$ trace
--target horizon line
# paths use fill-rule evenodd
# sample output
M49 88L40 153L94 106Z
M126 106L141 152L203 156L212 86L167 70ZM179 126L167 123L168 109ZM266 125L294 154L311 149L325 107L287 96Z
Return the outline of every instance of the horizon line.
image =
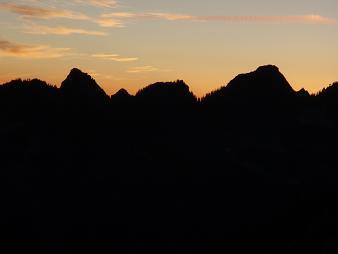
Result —
M171 83L179 81L183 81L189 88L189 91L193 93L194 96L198 99L200 99L208 95L213 92L217 91L222 88L227 86L231 81L239 75L244 74L248 74L257 71L259 68L264 67L273 66L271 67L276 67L279 72L284 76L279 70L279 68L275 65L269 64L265 64L267 65L262 65L257 67L254 71L247 72L238 74L224 85L222 85L215 89L205 93L205 94L201 96L197 96L190 88L189 84L188 84L183 80L185 79L176 79L168 81L156 81L156 82L145 85L143 88L139 88L135 93L131 93L124 87L117 88L116 92L112 94L108 94L104 88L99 84L90 72L86 72L81 70L80 68L74 67L70 69L69 74L72 70L76 69L79 70L83 73L89 75L105 93L106 95L110 97L114 95L119 91L123 89L127 91L130 95L134 96L136 95L138 91L153 84L160 83ZM22 78L18 77L18 78L11 79L6 81L1 81L0 86L2 86L12 81L19 80L25 81L38 80L42 81L49 85L58 88L59 90L61 86L63 81L58 85L53 84L39 78ZM287 81L291 87L295 92L300 92L298 91L304 90L310 94L311 95L316 95L322 91L324 89L331 86L336 83L337 83L337 81L333 81L333 82L327 85L320 90L315 92L311 92L311 93L306 89L303 87L298 90L295 90L291 84Z

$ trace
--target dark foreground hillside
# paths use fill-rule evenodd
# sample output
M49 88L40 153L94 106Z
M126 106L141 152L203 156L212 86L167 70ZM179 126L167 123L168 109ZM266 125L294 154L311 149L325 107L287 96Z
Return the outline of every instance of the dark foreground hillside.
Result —
M295 91L275 66L264 66L251 73L239 75L226 86L198 100L183 81L153 84L141 90L133 97L124 88L110 98L90 76L75 68L58 89L38 80L16 80L0 86L0 184L1 192L0 231L1 253L160 253L321 253L325 254L338 252L338 144L338 85L334 84L316 95L309 95L305 90Z

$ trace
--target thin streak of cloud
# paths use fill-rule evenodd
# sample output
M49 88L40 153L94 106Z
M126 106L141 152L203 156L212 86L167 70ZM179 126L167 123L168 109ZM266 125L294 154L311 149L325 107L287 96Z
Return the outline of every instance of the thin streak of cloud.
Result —
M114 13L103 14L102 17L105 18L133 19L154 19L172 21L205 21L203 22L211 21L215 21L232 23L236 23L240 22L245 23L252 23L256 22L269 23L301 23L324 24L336 24L337 20L330 18L318 15L310 15L288 16L197 16L177 14L163 13L143 13L121 12L112 12Z
M88 30L84 29L76 28L64 27L62 26L56 27L42 26L36 25L31 25L25 29L25 33L40 35L47 35L51 34L58 35L71 35L75 34L86 35L99 36L103 36L107 35L106 33L99 31Z
M27 45L15 43L5 40L0 40L0 57L9 57L32 58L58 58L66 56L70 54L70 48L53 48L49 46L45 45Z
M95 70L89 70L88 72L90 76L95 77L97 79L103 79L110 80L115 78L111 75L104 74L100 73Z
M143 66L139 67L133 67L126 71L129 73L137 73L150 72L154 72L159 70L158 68L151 66Z
M195 16L187 15L176 14L162 13L141 13L121 12L112 12L114 13L104 14L101 16L104 18L110 18L115 17L113 18L132 19L160 19L172 21L179 20L193 20L197 18Z
M0 3L0 10L6 10L11 12L22 16L25 18L33 18L46 19L61 18L77 20L87 20L91 18L86 15L81 13L75 12L68 10L64 10L53 8L47 8L37 7L25 5L21 5L10 3Z
M32 6L16 4L8 3L0 3L0 10L5 10L16 14L26 19L57 19L64 18L62 19L82 20L86 20L97 24L98 26L108 28L108 27L113 28L125 27L121 21L115 19L102 17L98 18L90 17L82 13L61 9L51 8L47 8ZM95 1L94 0L95 4L100 4L100 6L110 6L114 3L110 3L103 1ZM49 33L62 34L57 32L61 30L60 29L52 31L51 29L49 32L42 32L47 34ZM72 33L85 34L90 34L83 31L76 30L72 32ZM80 1L89 4L93 4L93 2L84 1ZM71 33L69 30L61 29L66 33ZM89 33L93 35L98 35L98 33Z
M122 22L115 19L108 19L104 18L102 19L95 19L94 22L100 26L102 27L119 28L124 27L124 24Z
M116 7L117 3L117 1L115 0L77 0L74 2L89 5L90 5L103 8L112 8Z
M121 57L120 55L116 54L93 54L92 57L98 58L103 60L107 60L119 62L129 62L136 61L139 59L136 57Z
M213 21L236 22L240 22L249 23L254 22L277 23L303 23L326 24L335 24L337 21L334 19L325 17L318 15L305 15L301 16L202 16L193 18L196 20L205 21Z

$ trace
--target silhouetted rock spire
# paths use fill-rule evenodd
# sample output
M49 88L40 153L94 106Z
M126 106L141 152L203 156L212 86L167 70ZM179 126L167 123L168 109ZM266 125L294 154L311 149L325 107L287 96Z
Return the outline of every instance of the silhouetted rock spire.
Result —
M60 89L63 94L70 97L74 100L79 100L83 101L92 102L107 101L108 97L104 91L89 74L83 72L77 68L73 68L70 72L66 79L62 83Z

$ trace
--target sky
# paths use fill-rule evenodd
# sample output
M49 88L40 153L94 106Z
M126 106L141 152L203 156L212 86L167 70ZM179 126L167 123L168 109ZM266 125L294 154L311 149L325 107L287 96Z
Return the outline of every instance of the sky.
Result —
M108 94L112 94L123 87L132 93L149 84L159 81L171 81L183 78L197 96L201 96L226 84L238 74L253 71L259 66L269 64L277 65L296 91L303 88L315 93L338 79L338 0L162 0L22 0L12 1L0 0L0 84L16 78L38 78L58 87L74 66L91 75Z

